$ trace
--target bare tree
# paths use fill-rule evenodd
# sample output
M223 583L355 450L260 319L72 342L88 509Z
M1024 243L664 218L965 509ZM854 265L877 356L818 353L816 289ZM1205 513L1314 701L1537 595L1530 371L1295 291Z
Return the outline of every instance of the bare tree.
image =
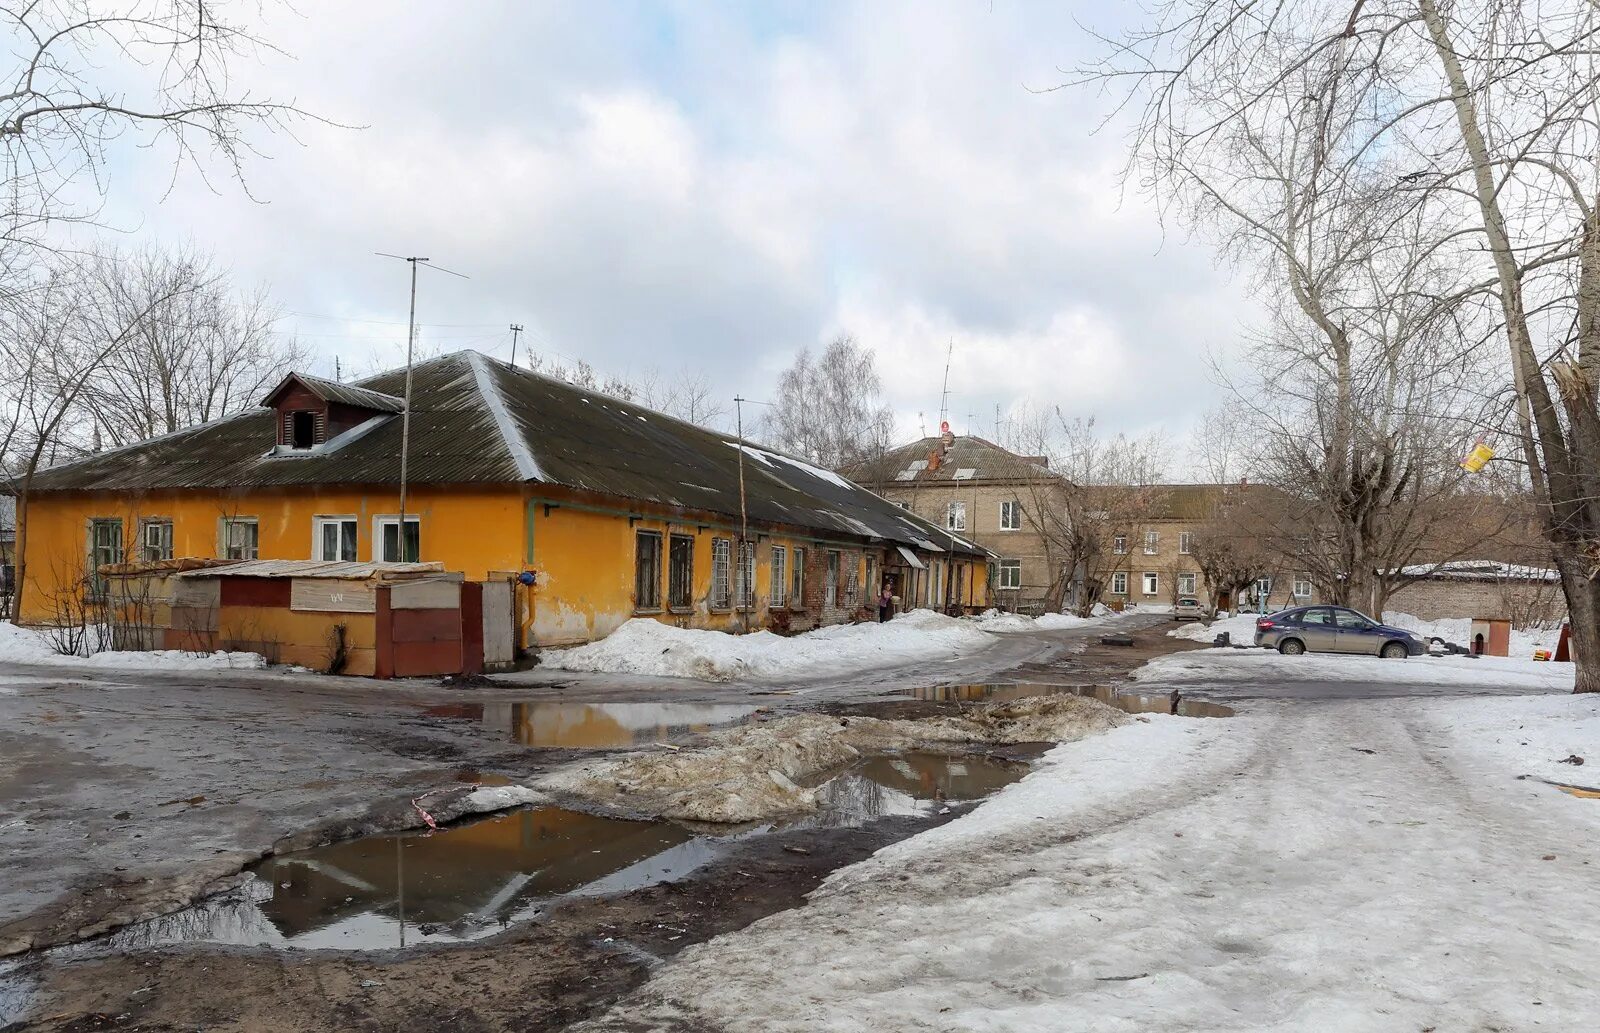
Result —
M1098 433L1093 418L1067 419L1058 409L1031 411L1024 409L1007 421L1002 446L1023 457L1009 476L1022 487L1024 520L1040 537L1052 578L1045 602L1046 609L1058 610L1068 606L1087 615L1117 573L1132 577L1129 545L1159 509L1167 494L1160 484L1165 446L1159 435L1131 440L1124 435L1106 436Z
M1116 41L1089 80L1130 84L1140 112L1136 143L1149 188L1166 199L1203 199L1198 220L1236 227L1247 222L1257 185L1242 179L1206 190L1189 170L1216 171L1238 155L1237 139L1293 130L1314 145L1310 153L1326 176L1282 178L1297 210L1316 210L1329 187L1354 202L1358 184L1381 220L1366 220L1367 232L1380 249L1422 227L1427 265L1457 275L1431 302L1468 328L1463 337L1496 336L1504 343L1513 404L1510 425L1485 421L1516 443L1567 596L1578 660L1577 691L1600 691L1600 256L1600 190L1595 173L1600 146L1600 71L1592 61L1600 35L1600 8L1583 0L1499 0L1447 5L1434 0L1356 0L1337 6L1306 0L1247 5L1213 0L1173 0L1156 6L1150 25Z
M872 352L847 334L835 338L815 360L808 349L802 349L791 366L779 378L771 411L763 425L763 434L769 443L831 470L851 466L883 454L890 447L894 426L893 410L880 400L881 384Z
M22 591L27 577L28 508L33 479L41 467L82 452L92 441L92 421L85 419L84 396L109 357L122 349L152 311L171 300L166 294L152 297L147 308L126 314L126 321L100 303L100 285L80 264L60 261L36 282L4 299L0 311L0 409L5 421L0 427L0 472L16 499L17 521L13 620L20 620Z
M83 398L99 433L114 447L226 416L257 403L269 388L308 357L299 346L275 333L276 314L264 289L236 295L209 257L189 250L171 253L150 249L131 255L112 253L95 258L88 270L102 324L133 327L123 346L110 353L90 377Z
M4 148L6 191L0 206L0 260L28 261L52 222L93 220L97 209L91 198L106 193L108 152L113 142L126 138L144 147L165 146L173 153L174 171L186 163L204 172L204 157L216 158L242 183L252 129L278 130L305 114L292 105L252 98L231 81L235 64L269 48L235 13L239 5L222 0L22 0L0 3L0 19L10 27L12 63L0 91L0 143Z

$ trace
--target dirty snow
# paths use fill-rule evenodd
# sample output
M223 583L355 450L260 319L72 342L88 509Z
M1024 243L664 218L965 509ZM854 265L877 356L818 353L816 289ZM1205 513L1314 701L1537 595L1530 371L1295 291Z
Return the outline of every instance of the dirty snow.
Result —
M1502 690L1570 692L1574 684L1573 664L1489 657L1445 656L1422 656L1401 660L1387 660L1365 655L1310 653L1299 656L1283 656L1272 650L1217 648L1173 654L1155 659L1134 673L1137 682L1162 684L1197 683L1224 683L1242 680L1278 679L1284 682L1378 682L1393 685L1450 685Z
M134 670L207 670L264 668L267 662L260 654L239 652L193 653L175 650L137 651L103 651L84 656L67 656L56 652L47 633L0 622L0 662L37 665L53 665Z
M1408 613L1396 611L1384 611L1383 624L1409 631L1426 641L1435 637L1463 647L1469 645L1471 618L1424 620ZM1212 641L1217 633L1227 630L1235 644L1251 644L1254 639L1256 621L1260 615L1247 613L1206 623L1193 623L1167 633L1170 637L1206 642ZM1559 637L1560 627L1513 628L1509 648L1510 658L1529 659L1537 649L1555 650Z
M668 752L644 752L586 762L554 773L539 784L549 791L573 794L594 803L686 820L737 823L815 809L814 789L825 776L870 754L916 748L1068 741L1108 730L1133 720L1122 712L1091 699L1074 696L1048 696L972 708L960 716L915 721L800 714L711 733L704 747Z
M924 609L900 614L888 622L833 626L785 638L764 630L740 636L709 630L677 628L649 618L631 618L604 640L569 649L547 651L541 655L541 666L575 671L691 678L714 682L768 678L803 678L835 671L894 665L962 654L991 645L997 640L969 622Z
M1246 644L1253 642L1258 615L1247 613L1214 620L1210 622L1189 622L1166 633L1169 637L1210 643L1218 633L1227 632L1231 635L1231 642Z
M1323 701L1208 723L1158 715L1052 751L1029 776L948 825L901 842L833 875L801 906L686 950L647 983L580 1031L711 1028L730 1033L888 1033L905 1030L1047 1033L1070 1030L1142 1033L1542 1029L1600 1029L1600 999L1592 989L1594 930L1600 922L1600 895L1588 891L1600 801L1578 800L1513 776L1527 765L1501 751L1541 757L1600 747L1593 700L1532 698ZM1529 742L1512 748L1511 727Z
M522 785L480 786L467 795L461 803L461 814L486 813L525 805L545 802L548 798L542 793Z
M1021 614L1003 612L993 608L980 614L965 619L986 631L998 633L1023 633L1037 631L1071 630L1103 623L1110 618L1107 614L1087 618L1065 613L1045 613L1036 618Z

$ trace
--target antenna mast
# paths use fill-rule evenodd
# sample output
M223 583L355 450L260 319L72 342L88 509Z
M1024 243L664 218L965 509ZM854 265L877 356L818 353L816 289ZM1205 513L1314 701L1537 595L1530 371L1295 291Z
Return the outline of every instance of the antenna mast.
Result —
M524 327L520 324L512 323L509 327L512 337L512 343L510 363L514 369L516 365L516 358L518 338Z
M940 432L943 433L949 417L949 375L953 351L953 336L947 350L947 360L944 374L940 414Z

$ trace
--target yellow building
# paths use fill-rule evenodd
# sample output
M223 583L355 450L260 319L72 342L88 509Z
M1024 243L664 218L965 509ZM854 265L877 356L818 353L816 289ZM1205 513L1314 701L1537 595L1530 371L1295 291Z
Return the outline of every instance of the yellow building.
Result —
M405 373L392 371L354 387L292 374L255 410L46 470L36 477L18 536L24 620L45 621L106 591L97 571L106 564L200 558L440 563L470 580L519 579L514 602L521 646L565 645L601 638L633 616L646 616L687 627L801 629L875 615L875 596L887 570L914 569L949 598L952 585L966 608L986 605L987 553L825 469L637 406L466 351L422 363L414 371L409 422L405 416ZM401 491L402 439L407 438L404 496Z

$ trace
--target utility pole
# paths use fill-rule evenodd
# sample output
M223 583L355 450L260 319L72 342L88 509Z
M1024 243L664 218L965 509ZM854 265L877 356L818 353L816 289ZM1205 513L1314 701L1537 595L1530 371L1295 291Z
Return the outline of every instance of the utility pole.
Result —
M738 572L733 580L737 590L744 579L745 564L744 559L748 530L744 462L744 440L742 430L742 405L746 399L736 394L736 434L737 438L740 527L735 560ZM753 586L746 585L733 602L739 607L741 632L748 633L749 614L742 606L744 592L750 592L753 596Z
M515 368L518 337L524 328L522 325L513 323L509 328L512 335L512 344L510 364Z
M406 562L406 510L408 498L408 460L414 359L417 270L419 264L430 263L429 257L402 256L385 253L375 253L382 257L388 257L407 262L410 266L410 297L402 427L399 480L399 517L397 529L397 549L401 562ZM465 275L433 265L435 269L466 279ZM378 555L382 556L382 541L377 543Z

